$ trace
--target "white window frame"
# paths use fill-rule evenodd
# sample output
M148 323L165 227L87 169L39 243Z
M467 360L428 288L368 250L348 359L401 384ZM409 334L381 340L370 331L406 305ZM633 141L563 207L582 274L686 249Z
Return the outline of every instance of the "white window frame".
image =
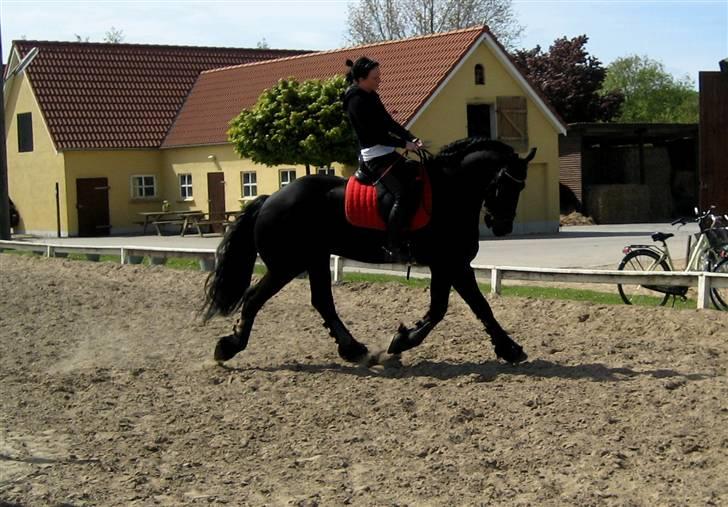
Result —
M135 174L130 176L130 190L132 199L139 199L143 200L148 199L154 199L158 197L158 188L156 175L150 174ZM152 178L152 182L151 186L153 195L141 195L137 190L149 188L149 185L143 180L146 178ZM141 186L136 185L137 179L141 179Z
M194 199L193 186L193 179L191 173L183 173L178 175L179 186L180 190L180 196L183 201L191 201ZM190 177L188 182L182 181L187 177ZM185 190L187 190L187 196L185 191Z
M257 171L241 171L241 195L242 199L251 199L257 197ZM252 175L254 181L250 181L246 182L245 179L246 175L250 176ZM246 195L246 190L249 190L248 195Z
M322 167L317 167L317 174L319 175L336 176L336 173L334 168L330 166L320 166Z
M282 188L294 181L296 178L296 169L280 169L279 172L279 188ZM284 175L287 176L284 181ZM291 175L293 176L291 179Z

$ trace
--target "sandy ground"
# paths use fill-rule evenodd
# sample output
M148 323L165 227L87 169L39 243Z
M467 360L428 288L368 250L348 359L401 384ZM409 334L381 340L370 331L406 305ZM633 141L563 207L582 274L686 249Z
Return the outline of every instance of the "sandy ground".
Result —
M728 505L728 313L625 307L499 297L490 299L497 316L530 355L530 362L514 367L497 361L479 324L458 297L453 295L450 313L422 346L402 357L402 365L368 368L343 363L309 303L307 281L297 279L262 309L248 348L223 369L210 360L217 336L228 332L233 320L217 319L204 327L196 320L205 274L158 267L128 266L0 254L0 505L419 505ZM348 284L334 289L341 315L358 338L373 347L385 347L401 319L410 324L425 312L429 291L390 284Z

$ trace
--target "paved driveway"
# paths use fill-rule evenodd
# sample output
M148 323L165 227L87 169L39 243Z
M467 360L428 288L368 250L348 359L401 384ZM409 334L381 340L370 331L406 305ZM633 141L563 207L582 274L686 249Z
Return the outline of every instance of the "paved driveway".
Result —
M687 237L699 230L697 224L690 224L679 229L668 224L619 224L617 225L575 226L563 227L557 235L522 236L503 239L490 239L481 241L479 252L473 264L488 265L534 267L585 268L597 267L615 269L623 257L622 248L629 244L652 244L651 234L657 231L676 234L668 242L674 260L684 259Z
M657 231L675 233L676 237L668 241L674 259L684 259L686 239L689 235L698 231L697 223L679 229L668 224L620 224L618 225L576 226L563 227L557 235L541 235L511 236L503 239L491 238L480 241L480 249L473 264L507 266L581 268L597 267L615 269L622 257L622 247L628 244L641 243L651 243L650 234ZM142 236L119 236L104 238L38 238L33 241L79 245L136 246L146 247L153 246L183 248L216 248L221 238L218 234L202 237L190 235L185 237L146 235Z

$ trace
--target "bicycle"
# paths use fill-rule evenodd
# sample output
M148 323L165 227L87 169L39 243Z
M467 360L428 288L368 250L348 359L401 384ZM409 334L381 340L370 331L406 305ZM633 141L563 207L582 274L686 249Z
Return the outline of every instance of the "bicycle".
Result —
M687 244L687 262L684 271L709 271L728 272L728 217L714 214L715 207L711 206L709 210L701 213L696 207L695 211L697 216L693 219L680 218L672 222L671 225L686 225L687 220L698 223L701 231L696 235L696 241L693 245L690 237ZM650 236L655 243L662 243L662 248L658 245L628 245L623 248L624 257L618 266L618 270L649 271L676 271L667 242L675 234L658 232ZM678 297L685 302L688 286L636 285L618 284L618 290L622 301L626 304L656 305L663 306L673 297L673 307ZM728 311L728 290L712 288L710 294L716 308Z

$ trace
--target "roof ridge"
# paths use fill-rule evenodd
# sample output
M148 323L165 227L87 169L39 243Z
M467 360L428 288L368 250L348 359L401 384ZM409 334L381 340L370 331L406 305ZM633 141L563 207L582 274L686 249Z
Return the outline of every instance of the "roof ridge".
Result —
M201 72L201 74L207 74L239 68L248 67L310 57L343 52L374 47L378 47L419 40L435 38L473 31L478 31L482 33L491 33L487 25L474 25L475 26L450 31L431 34L420 35L407 38L390 40L367 44L314 52L272 59L267 60L211 69Z
M245 51L253 51L262 53L269 52L304 52L313 50L295 49L254 48L230 46L204 46L163 44L141 43L122 43L100 42L68 41L34 40L19 39L12 41L12 45L32 45L63 46L67 45L74 46L98 46L106 48L116 47L119 48L143 48L166 49L183 49L216 50Z

